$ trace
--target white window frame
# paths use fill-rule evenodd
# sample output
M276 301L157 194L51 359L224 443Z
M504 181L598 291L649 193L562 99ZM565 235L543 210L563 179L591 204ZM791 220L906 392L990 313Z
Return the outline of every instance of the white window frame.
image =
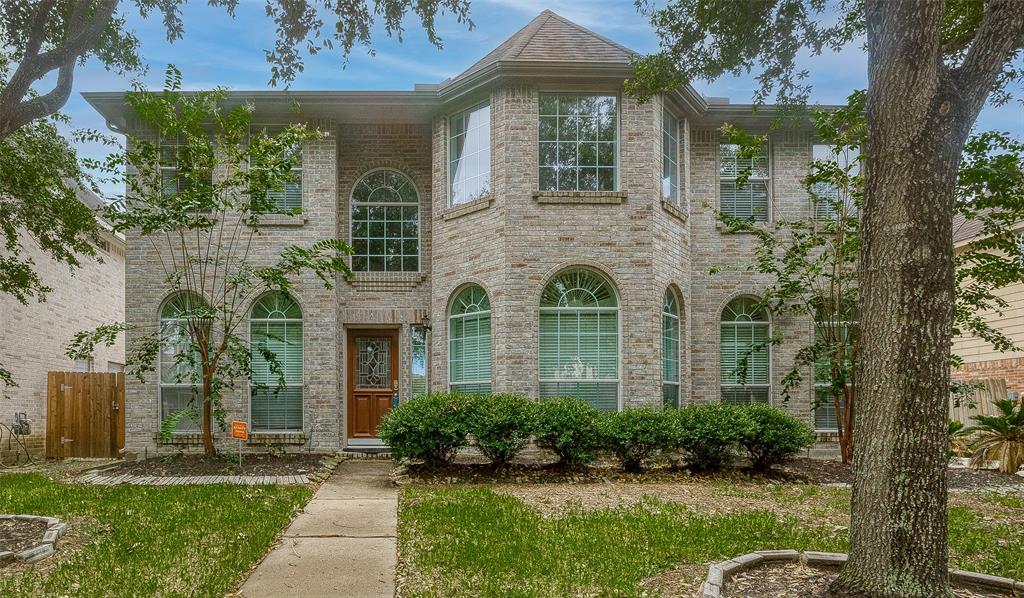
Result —
M159 421L161 425L165 417L162 393L164 388L175 389L194 389L200 402L199 407L201 413L201 404L202 398L200 388L195 384L190 383L174 382L164 383L163 378L163 372L162 367L164 342L162 337L166 326L172 323L176 328L183 323L187 323L187 318L163 318L163 311L169 302L176 298L173 294L161 304L158 317L161 340L158 347L156 369L157 377L158 409ZM188 422L188 427L184 429L175 429L171 434L178 435L198 434L202 430L201 421L181 420Z
M370 269L362 270L357 270L353 267L354 272L380 273L385 274L419 273L423 271L423 206L423 197L412 177L397 168L385 167L379 167L364 172L357 178L349 195L349 209L348 213L349 233L349 242L354 245L354 238L353 234L354 222L353 213L357 206L405 207L415 205L417 209L417 268L413 270L395 270L374 270ZM354 197L355 190L361 181L368 176L380 171L391 171L396 172L408 180L416 194L417 199L415 203L411 202L367 202L357 201ZM350 258L350 265L354 266L355 253Z
M414 353L417 344L415 341L415 329L421 329L423 337L423 352L424 366L423 381L424 393L430 393L430 330L428 326L421 324L411 324L409 331L409 392L410 398L416 396L413 390L413 380L415 376L413 372Z
M248 420L251 431L255 433L270 434L301 434L305 429L305 417L306 413L305 404L305 365L306 349L305 342L306 338L304 320L305 312L294 298L290 297L304 317L298 318L251 318L252 310L269 293L260 296L251 306L249 312L249 336L250 350L253 350L252 339L253 323L264 323L273 322L296 323L300 325L302 354L302 381L295 383L289 383L285 381L284 388L300 388L301 425L299 429L255 429L252 420L252 381L248 380Z
M812 217L815 221L821 221L834 220L836 215L832 211L830 205L827 214L821 208L822 204L816 200L815 196L809 193L811 202L810 206ZM838 158L834 151L835 144L821 143L813 143L811 146L811 161L824 161L816 156L817 148L825 148L830 158ZM850 202L847 206L847 210L852 212L852 214L856 215L856 206L852 204L852 198L848 198ZM858 154L849 154L846 156L848 160L856 160ZM844 167L842 163L839 163L840 167ZM857 170L860 170L858 165Z
M752 170L745 186L749 186L751 182L763 182L766 190L766 213L764 221L755 218L754 222L760 224L773 222L774 218L773 169L773 145L770 138L765 140L764 152L767 168L767 177L756 176ZM738 176L723 176L721 172L721 145L737 146L721 138L716 148L716 170L717 174L716 195L718 202L718 211L725 213L722 209L722 182L730 182L735 183Z
M621 122L622 118L621 109L621 95L616 92L606 92L594 90L571 91L540 89L537 96L538 102L536 114L538 127L538 135L536 139L536 153L535 173L537 177L537 187L540 193L571 193L578 192L589 193L593 192L602 193L615 193L621 191L621 136ZM541 143L553 143L541 139L539 134L540 118L545 115L540 112L540 97L547 95L581 97L610 97L615 99L615 126L614 153L615 161L613 179L613 190L580 190L577 176L577 184L575 189L567 190L554 190L540 189L540 170L542 166L540 160L540 149ZM580 142L578 136L575 141L578 149ZM598 173L598 187L600 178ZM577 164L576 169L581 168Z
M663 297L661 313L662 319L662 332L661 336L663 352L665 341L665 326L664 317L672 318L675 322L677 351L676 358L676 381L670 381L665 378L665 356L662 354L662 385L676 386L676 399L678 406L682 406L681 388L682 352L681 303L677 294L670 287L666 291L666 295L671 295L676 305L677 313L673 314L665 310L664 305L664 295Z
M454 207L485 198L493 194L492 162L493 158L493 126L490 100L488 99L461 110L453 114L446 119L447 148L446 173L448 202L448 207ZM455 182L452 175L452 165L467 156L455 157L452 148L453 143L452 124L453 119L462 116L466 116L485 107L488 109L487 140L487 187L485 192L478 196L468 198L462 201L455 201L455 195L453 189ZM467 128L461 135L468 136L471 129ZM480 155L482 151L475 154Z
M811 364L815 371L812 371L813 381L813 388L812 405L816 404L819 389L831 389L832 385L831 382L822 382L817 379L816 372L816 364ZM816 432L833 433L838 431L838 426L830 428L819 428L817 425L817 412L818 406L812 409L812 417L814 421L814 428ZM861 322L852 320L841 320L837 322L831 322L829 325L837 324L846 327L848 331L849 326L859 326ZM837 421L840 413L834 413Z
M719 396L721 401L725 402L724 390L728 388L733 389L752 388L750 387L767 388L766 403L770 405L774 403L773 396L773 353L771 343L765 346L767 353L767 384L743 384L727 383L724 379L719 379ZM723 350L721 343L721 329L726 326L736 327L741 326L765 326L767 331L766 338L771 339L773 327L772 315L765 308L766 320L748 321L726 321L722 319L722 314L734 300L745 298L757 301L757 298L749 296L740 296L732 299L723 306L719 313L719 325L720 330L719 339L719 353ZM719 364L719 377L723 375Z
M448 391L460 391L460 386L473 386L486 384L493 391L494 362L493 357L493 307L490 303L490 296L482 286L475 284L460 286L452 295L452 304L448 309ZM453 381L452 354L452 345L455 340L452 334L453 322L460 319L477 318L485 315L490 318L489 344L491 353L488 357L490 362L491 377L485 379ZM480 288L492 308L468 313L452 314L452 310L455 301L461 293L472 287Z
M681 129L681 119L667 107L663 106L662 123L662 147L661 151L662 161L662 167L661 189L659 190L662 200L681 208L683 205L682 197L683 193L683 174L681 168L683 147L680 133ZM667 130L665 124L667 120L666 116L675 120L675 126L670 134L671 139L676 148L676 158L674 165L676 187L674 196L666 197L664 193L664 162L667 156L666 149L664 143L664 137Z

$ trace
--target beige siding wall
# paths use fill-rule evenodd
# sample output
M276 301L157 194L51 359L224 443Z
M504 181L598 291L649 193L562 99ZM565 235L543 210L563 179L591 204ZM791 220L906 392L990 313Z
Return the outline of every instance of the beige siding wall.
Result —
M1001 289L998 295L1010 305L1000 315L994 312L982 314L985 319L992 327L1002 331L1019 347L1024 347L1024 284L1014 284ZM965 363L975 363L993 360L1000 360L1024 357L1024 351L1009 352L1003 353L994 350L990 344L979 338L971 336L962 336L954 339L953 352L963 359Z

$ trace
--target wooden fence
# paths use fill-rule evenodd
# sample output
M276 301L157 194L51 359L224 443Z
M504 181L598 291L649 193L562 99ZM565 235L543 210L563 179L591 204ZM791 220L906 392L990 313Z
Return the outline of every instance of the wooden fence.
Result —
M950 419L957 420L969 425L973 423L970 416L977 415L995 415L997 411L994 405L994 401L1008 398L1006 381L1002 379L992 379L979 382L982 386L976 389L973 400L961 401L961 405L956 405L952 395L950 399Z
M54 458L77 457L118 457L124 445L125 425L124 407L125 401L124 384L125 378L123 373L104 373L58 372L48 372L46 456Z

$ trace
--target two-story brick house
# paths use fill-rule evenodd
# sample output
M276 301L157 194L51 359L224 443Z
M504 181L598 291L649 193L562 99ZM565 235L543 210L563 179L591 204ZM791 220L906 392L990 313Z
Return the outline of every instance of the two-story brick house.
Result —
M465 72L447 81L395 92L231 92L230 102L253 102L257 119L268 124L300 119L330 134L303 147L301 181L286 195L303 206L303 217L274 220L261 238L260 255L273 256L285 244L337 236L353 245L355 278L327 291L313 278L301 281L292 298L253 298L252 326L288 328L290 390L271 397L239 395L228 401L229 418L249 420L256 435L324 450L376 444L375 427L396 392L400 401L426 389L522 392L534 398L573 394L607 410L662 402L778 400L779 382L812 325L751 312L752 298L765 283L753 274L735 270L710 276L708 269L751 257L755 241L751 235L727 234L716 225L716 209L765 222L810 214L811 202L801 184L813 152L812 128L771 131L769 153L755 163L749 185L737 189L734 176L743 165L733 147L721 142L719 129L725 121L766 132L774 110L703 97L688 85L642 104L622 92L632 52L547 10ZM127 318L148 324L173 316L154 250L128 235ZM180 392L156 377L128 388L128 450L154 452L160 416L180 401ZM92 93L85 96L118 131L137 128L120 93ZM734 369L743 347L780 330L787 342L753 356L746 385L737 384ZM813 387L785 407L827 432L830 413L811 410Z

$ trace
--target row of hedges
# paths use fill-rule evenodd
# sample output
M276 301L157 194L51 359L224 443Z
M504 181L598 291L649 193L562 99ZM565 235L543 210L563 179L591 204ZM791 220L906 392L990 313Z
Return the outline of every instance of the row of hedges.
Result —
M434 393L409 400L392 411L383 421L379 433L397 459L414 459L435 466L448 462L461 447L474 446L496 466L509 462L526 446L531 437L542 447L553 451L565 466L580 466L591 462L604 452L614 454L626 471L640 471L649 462L661 456L682 455L688 467L697 471L716 471L731 465L740 452L744 452L754 468L763 470L790 458L814 442L813 432L807 425L783 411L765 404L742 405L712 404L689 405L677 410L642 407L604 414L581 400L567 397L534 402L518 394L467 395L456 393Z

